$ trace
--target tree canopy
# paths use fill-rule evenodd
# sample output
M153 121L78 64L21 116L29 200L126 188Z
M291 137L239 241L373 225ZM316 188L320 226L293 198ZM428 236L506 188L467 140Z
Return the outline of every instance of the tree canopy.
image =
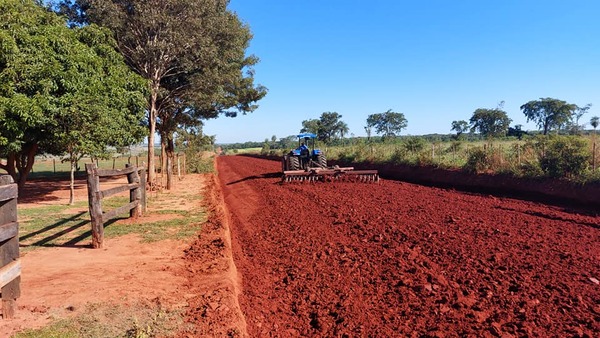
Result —
M463 120L456 120L451 122L451 130L456 132L456 138L459 139L461 135L469 130L469 124L467 121Z
M342 116L336 112L323 112L319 119L311 119L302 121L302 127L300 131L302 133L307 132L316 134L318 139L327 143L338 137L342 138L348 133L349 129L346 123L341 120Z
M511 121L512 121L504 110L498 108L492 109L480 108L475 111L470 119L471 131L478 131L483 137L497 137L506 135Z
M538 127L542 130L544 135L553 129L557 129L569 122L572 116L578 107L574 104L570 104L565 101L551 98L540 98L540 99L527 102L520 107L524 114L527 118L527 122L534 121Z
M307 120L303 120L302 123L302 127L300 131L300 133L312 133L317 135L319 133L320 121L319 119L309 119Z
M376 134L382 134L383 138L389 137L393 137L400 134L401 130L407 127L407 120L403 113L394 112L390 109L383 113L370 114L367 118L367 125L366 129L374 128Z
M598 127L600 120L600 118L597 116L593 116L590 120L590 124L594 129L594 130Z
M59 155L67 153L78 158L84 154L97 156L109 146L124 146L141 140L141 124L144 112L146 83L126 66L122 57L115 49L115 44L110 32L93 25L81 28L68 29L65 21L33 1L7 0L0 3L0 140L0 155L7 158L6 164L0 164L22 187L33 164L35 154L41 152Z
M233 117L240 113L251 112L258 107L254 104L267 93L263 86L254 86L252 66L258 62L257 57L244 55L252 37L249 28L241 22L235 13L227 10L228 0L150 0L146 1L98 0L78 0L74 2L66 0L61 3L63 12L70 13L72 21L80 23L97 23L113 30L120 51L131 68L150 82L150 92L148 100L149 152L149 181L153 182L154 168L154 134L157 127L162 137L160 142L172 142L172 134L180 127L201 124L201 119L214 118L222 114Z

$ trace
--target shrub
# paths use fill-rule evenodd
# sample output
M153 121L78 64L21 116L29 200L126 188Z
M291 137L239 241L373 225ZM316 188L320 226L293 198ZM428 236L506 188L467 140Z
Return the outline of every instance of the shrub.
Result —
M390 158L390 161L393 163L397 163L397 164L406 162L406 154L407 156L406 149L403 147L398 147L400 148L396 148Z
M544 176L544 172L541 167L539 161L526 161L521 163L520 170L520 174L525 177L536 178Z
M202 152L192 153L186 151L186 168L188 173L207 173L214 172L214 156L206 152Z
M580 175L584 173L588 166L590 157L589 150L585 141L581 138L569 136L558 136L550 139L543 156L540 160L540 164L543 171L552 177L571 177Z
M470 151L467 161L463 168L465 170L469 172L476 173L485 171L491 169L491 158L486 150L479 147Z
M407 140L403 143L403 147L407 150L406 151L410 152L414 154L421 152L425 147L426 143L424 139L419 137L410 137L406 139Z
M448 154L449 153L455 153L461 150L463 141L457 140L459 141L452 141L449 146L445 149L444 153Z

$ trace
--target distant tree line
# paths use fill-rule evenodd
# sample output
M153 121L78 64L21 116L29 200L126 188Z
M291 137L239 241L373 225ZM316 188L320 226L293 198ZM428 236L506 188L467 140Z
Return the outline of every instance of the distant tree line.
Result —
M433 142L458 141L466 139L473 140L486 140L503 137L514 137L520 139L525 135L547 134L554 131L563 134L580 134L585 128L585 124L580 124L580 120L589 110L592 105L588 104L582 107L561 100L550 98L541 98L524 103L520 108L529 121L533 121L539 127L539 131L525 131L520 124L511 126L512 121L504 109L504 101L500 102L496 108L479 108L475 110L469 120L456 120L451 122L450 130L455 134L439 134L419 135L423 140ZM393 139L397 139L407 137L400 135L401 131L407 128L408 122L404 114L388 109L387 111L368 115L364 129L367 135L366 140L372 142L389 142ZM342 145L349 132L348 126L342 119L342 115L337 112L323 112L319 118L303 120L299 133L313 133L317 135L318 140L328 145ZM278 139L274 136L261 142L249 142L221 145L226 149L261 148L265 150L289 149L297 146L297 138L294 135ZM599 124L599 118L595 116L590 119L589 123L595 130ZM357 140L362 137L352 137Z
M570 134L579 134L586 126L580 124L580 120L589 110L592 105L588 104L582 107L561 100L550 98L542 98L524 103L520 108L529 121L535 122L542 134L546 135L553 131ZM467 134L472 139L486 139L511 136L521 139L524 135L530 133L523 130L521 125L510 126L512 121L503 107L505 101L501 101L496 108L479 108L475 110L469 120L458 120L452 121L450 130L455 132L453 139L458 140L463 139ZM402 130L407 127L408 122L404 114L390 109L382 113L376 113L368 115L364 129L368 140L383 141L399 137ZM342 115L336 112L325 112L317 119L310 119L302 121L300 132L308 132L316 134L319 140L327 144L336 144L349 132L347 124L342 121ZM595 116L590 119L590 124L595 130L600 120ZM436 135L435 138L447 138L449 135Z
M532 121L536 124L544 136L553 131L570 134L578 134L583 130L585 126L580 124L580 120L591 108L592 104L588 104L582 107L567 102L562 100L551 98L541 98L538 100L532 100L520 106L521 110L527 119L527 122ZM463 120L453 121L451 125L451 130L455 131L457 139L469 130L471 133L477 132L485 138L490 138L506 136L514 136L520 139L526 132L522 130L522 125L509 126L512 121L503 109L504 102L501 102L496 109L479 108L475 111L468 122ZM595 129L597 125L598 117L595 116L590 119L590 124Z

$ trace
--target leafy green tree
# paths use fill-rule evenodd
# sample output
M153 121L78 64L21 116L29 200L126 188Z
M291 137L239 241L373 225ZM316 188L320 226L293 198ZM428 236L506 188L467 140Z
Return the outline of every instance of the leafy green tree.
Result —
M316 135L319 131L320 123L319 119L308 119L310 120L306 120L302 121L302 127L300 131L300 133L312 133Z
M478 131L483 137L497 137L506 135L511 121L506 112L499 108L492 109L480 108L475 111L470 119L471 131Z
M336 112L323 112L319 119L311 119L302 121L302 127L300 131L302 133L312 133L316 134L318 139L327 143L331 142L331 140L337 137L343 138L349 131L347 124L341 120L342 116Z
M0 154L8 160L0 167L10 173L22 188L33 165L35 153L42 152L58 155L67 154L72 168L72 180L77 160L84 155L101 156L108 146L121 147L141 140L141 124L144 112L146 83L126 66L121 55L114 50L116 46L110 32L93 25L82 28L69 29L63 19L32 1L7 0L0 3L0 140Z
M336 112L323 112L320 117L319 122L319 126L317 135L319 140L329 143L333 139L339 136L343 138L343 135L348 132L348 127L346 123L341 120L342 117L343 116Z
M175 144L177 148L183 150L186 157L185 166L186 164L186 171L190 173L202 173L215 171L212 161L207 161L202 155L203 152L208 151L214 151L215 136L210 136L204 135L200 126L177 130L177 137L175 140Z
M368 125L364 127L364 129L367 135L367 140L370 140L371 138L372 131L373 127Z
M403 113L393 112L390 108L387 112L381 113L372 114L367 117L367 128L374 128L376 134L382 134L382 138L390 137L394 137L400 134L401 130L407 128L407 120Z
M294 148L296 145L297 139L295 135L291 135L289 136L284 138L280 138L278 142L278 148L281 149L286 150L292 148Z
M240 112L245 114L256 109L255 103L267 94L263 86L254 86L252 66L258 62L257 57L244 55L251 38L250 29L238 19L236 14L227 10L227 1L217 0L150 0L146 1L120 0L77 0L73 2L64 0L61 7L63 12L74 15L70 18L77 23L96 23L108 27L114 32L119 48L131 68L150 82L150 94L148 98L148 145L149 181L154 182L154 135L157 130L161 133L161 141L169 158L173 157L173 133L181 126L198 124L201 119L214 118L222 114L233 117Z
M451 130L456 132L456 139L460 138L462 134L468 132L469 128L469 125L467 121L461 120L455 121L457 120L451 122Z
M578 107L574 104L570 104L565 101L551 98L541 98L537 100L530 101L522 105L520 108L527 118L527 121L533 121L537 124L538 128L542 129L545 136L548 132L554 129L559 129L569 121Z
M568 124L570 128L572 134L579 134L580 132L584 127L584 126L579 124L579 121L583 115L587 114L589 110L592 106L591 102L583 107L576 106L578 107L575 110L572 114L570 120Z
M507 134L507 136L512 136L516 137L520 140L522 139L523 135L527 134L527 132L522 130L522 125L518 124L513 127L509 127Z
M590 124L594 129L595 131L598 126L600 121L600 118L597 116L595 116L590 119Z

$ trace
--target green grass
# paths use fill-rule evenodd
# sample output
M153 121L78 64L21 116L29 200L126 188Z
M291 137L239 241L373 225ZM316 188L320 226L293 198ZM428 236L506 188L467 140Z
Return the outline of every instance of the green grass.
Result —
M416 137L407 137L402 139L390 140L385 143L372 143L361 140L341 146L322 147L328 158L353 162L368 162L380 164L390 163L417 166L431 166L448 169L470 169L469 159L471 155L482 151L486 154L487 170L497 173L503 173L519 177L541 177L545 175L540 166L540 156L543 152L542 138L529 137L522 140L512 139L497 139L486 141L458 141L432 142ZM593 136L579 136L584 139L589 151L589 168L581 176L569 178L578 182L598 182L599 168L595 172L591 169ZM596 163L600 162L600 149L596 149Z
M249 148L237 149L227 150L227 154L260 154L262 149L263 148L257 147L255 148Z
M87 201L77 202L74 206L62 205L54 205L23 209L18 209L18 215L20 226L20 243L24 252L43 247L68 246L88 246L91 242L91 225ZM199 231L199 227L206 219L205 213L198 207L191 211L171 210L167 206L166 208L151 212L140 218L134 223L127 222L122 224L115 221L129 217L127 212L105 223L105 237L109 238L134 233L141 235L142 240L146 242L158 241L165 239L181 239L190 237ZM103 200L103 210L108 211L129 202L127 197L114 197ZM159 221L152 221L148 220L154 215L173 215L173 218ZM199 194L191 194L185 196L185 200L200 200ZM154 198L149 198L148 203L161 203L161 196Z
M48 158L40 157L35 159L34 165L30 176L34 178L39 177L68 177L70 172L70 162L61 162L60 158ZM120 156L113 159L103 160L99 160L98 163L99 168L104 169L123 169L127 163L136 164L136 157ZM85 158L78 162L80 170L77 174L80 175L85 175L85 163L91 163L90 158ZM147 157L143 156L137 156L137 163L141 166L143 162L147 162Z

